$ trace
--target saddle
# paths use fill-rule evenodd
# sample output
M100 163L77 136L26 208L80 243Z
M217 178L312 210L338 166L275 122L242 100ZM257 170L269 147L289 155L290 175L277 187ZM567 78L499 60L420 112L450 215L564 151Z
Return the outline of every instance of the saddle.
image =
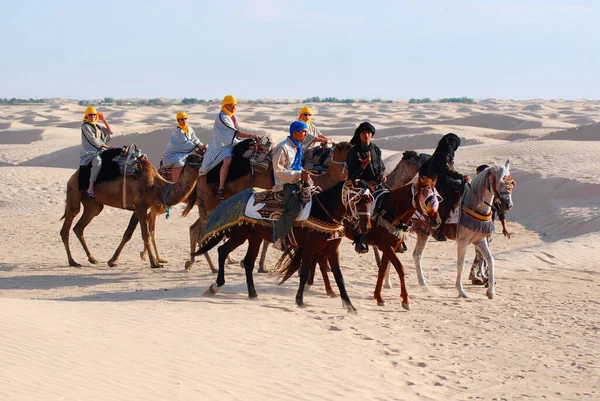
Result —
M323 142L320 146L310 147L306 152L303 159L303 168L310 171L314 175L322 175L326 170L331 163L332 159L333 159L334 149L333 147L328 147Z
M232 154L232 162L225 182L234 181L248 175L253 171L255 166L266 171L270 167L272 158L271 151L271 143L269 139L264 142L258 142L253 139L247 139L234 146ZM208 184L219 184L219 177L222 161L206 174Z
M254 188L254 193L250 198L247 203L245 211L246 216L256 219L277 221L283 212L284 208L283 195L283 191L272 192L273 191ZM300 193L300 198L303 209L295 221L303 221L307 220L310 214L310 210L312 205L312 194L316 192L316 187L304 187L299 189Z
M158 168L159 175L168 181L173 182L173 178L172 173L173 169L173 165L166 166L163 164L163 160L161 160L160 163L159 170ZM200 160L199 163L201 164L203 160L206 149L196 148L195 150L196 154L200 156Z
M101 169L97 178L96 183L108 181L114 181L124 174L138 178L141 173L142 166L138 159L147 157L134 145L129 147L125 146L123 148L107 149L101 153L102 165ZM87 165L79 167L78 184L79 191L88 189L91 170L91 162Z

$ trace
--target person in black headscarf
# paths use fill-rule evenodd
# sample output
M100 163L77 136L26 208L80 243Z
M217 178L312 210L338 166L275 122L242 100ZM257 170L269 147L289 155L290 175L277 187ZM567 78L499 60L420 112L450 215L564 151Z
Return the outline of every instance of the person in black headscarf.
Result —
M381 157L381 151L379 147L371 142L372 138L375 134L376 130L374 126L368 122L363 122L356 129L353 137L349 143L353 146L350 151L348 157L348 179L361 179L373 184L386 182L385 171L385 166Z
M350 142L353 145L348 155L348 179L360 179L366 181L372 186L387 182L385 174L385 166L382 160L380 147L370 142L372 138L375 134L376 130L374 126L368 122L363 122L356 129L353 137ZM355 232L353 234L356 252L361 253L367 253L369 249L366 237L362 234Z
M439 241L447 240L443 233L444 224L450 213L454 202L455 192L460 191L463 181L470 181L470 176L461 174L454 169L454 155L460 144L460 138L453 133L448 133L441 138L431 158L420 167L419 174L422 177L426 177L433 178L437 175L437 181L436 188L444 200L440 205L439 212L442 223L436 233L435 238Z

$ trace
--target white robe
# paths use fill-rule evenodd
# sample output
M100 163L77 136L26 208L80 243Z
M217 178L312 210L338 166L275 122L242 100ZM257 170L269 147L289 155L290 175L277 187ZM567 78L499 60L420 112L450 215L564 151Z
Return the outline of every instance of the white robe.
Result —
M213 138L204 157L204 159L200 171L200 175L204 175L221 162L224 158L232 156L232 151L234 146L242 140L236 136L238 129L237 125L232 118L227 115L224 111L221 111L215 120L213 132Z

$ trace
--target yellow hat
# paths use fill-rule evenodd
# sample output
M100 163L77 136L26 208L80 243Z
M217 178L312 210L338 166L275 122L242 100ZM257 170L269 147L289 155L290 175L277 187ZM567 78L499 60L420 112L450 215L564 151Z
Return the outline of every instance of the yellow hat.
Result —
M90 114L97 114L97 112L94 106L88 106L90 107L86 108L84 116L86 116Z
M231 104L237 104L237 100L234 96L230 95L228 95L224 97L222 101L222 106L228 105Z
M306 114L304 113L311 114L312 116L313 112L312 109L308 106L304 106L299 112L299 115Z
M178 112L176 116L176 120L179 120L181 118L188 118L188 116L186 112L182 111Z

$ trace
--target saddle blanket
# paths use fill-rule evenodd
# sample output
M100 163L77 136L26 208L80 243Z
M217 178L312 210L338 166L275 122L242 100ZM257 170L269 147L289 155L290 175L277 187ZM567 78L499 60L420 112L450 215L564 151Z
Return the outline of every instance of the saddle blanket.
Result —
M284 208L283 199L283 191L275 192L267 190L261 190L255 187L254 193L249 199L246 205L245 212L245 216L255 219L264 220L278 220L282 213ZM301 212L295 221L305 221L309 218L312 202L312 198L303 207Z

